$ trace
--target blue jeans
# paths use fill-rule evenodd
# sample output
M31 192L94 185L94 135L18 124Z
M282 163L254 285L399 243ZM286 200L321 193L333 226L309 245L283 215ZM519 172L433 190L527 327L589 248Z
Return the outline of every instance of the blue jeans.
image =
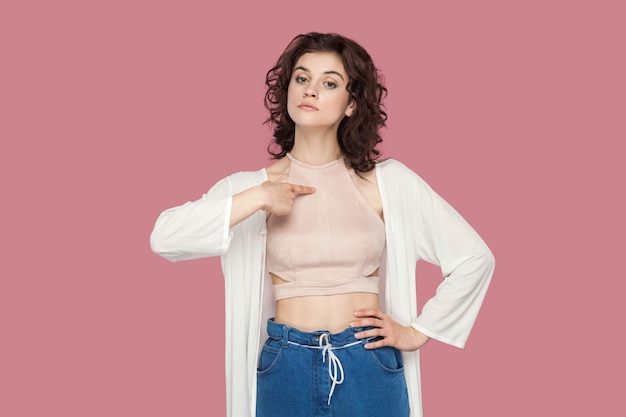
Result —
M349 328L335 335L325 331L304 332L270 320L267 326L269 336L260 354L257 372L257 417L315 417L330 416L349 417L353 416L366 417L409 417L408 397L401 354L396 348L388 347L368 350L363 347L370 340L358 340L353 335L364 328Z

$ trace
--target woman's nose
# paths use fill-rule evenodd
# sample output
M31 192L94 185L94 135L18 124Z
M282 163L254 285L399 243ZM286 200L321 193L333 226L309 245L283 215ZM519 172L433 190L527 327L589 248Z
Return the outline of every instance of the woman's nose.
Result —
M311 97L316 98L317 96L317 91L313 88L310 86L309 86L305 89L304 93L305 97Z

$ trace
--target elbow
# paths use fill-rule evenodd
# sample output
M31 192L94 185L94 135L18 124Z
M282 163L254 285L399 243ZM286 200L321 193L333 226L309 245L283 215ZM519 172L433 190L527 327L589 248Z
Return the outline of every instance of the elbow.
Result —
M159 256L174 263L177 253L173 251L169 244L168 246L169 241L155 228L151 234L149 240L150 248L152 252Z
M153 253L171 262L176 262L203 258L223 254L227 251L227 246L218 248L206 239L199 239L192 236L181 236L175 233L165 233L155 229L150 236L150 247Z
M479 261L476 266L480 272L479 274L486 285L488 285L494 273L495 267L495 258L491 250L485 246L485 248L481 255L476 258L481 261Z
M486 248L485 255L484 254L485 260L485 267L492 271L495 269L495 257L489 248Z
M155 228L152 233L151 233L149 241L151 251L154 253L161 256L161 254L165 252L163 241L162 241Z
M481 271L482 269L487 276L491 277L495 268L495 257L490 249L484 244L481 253L476 257L481 260L479 264Z

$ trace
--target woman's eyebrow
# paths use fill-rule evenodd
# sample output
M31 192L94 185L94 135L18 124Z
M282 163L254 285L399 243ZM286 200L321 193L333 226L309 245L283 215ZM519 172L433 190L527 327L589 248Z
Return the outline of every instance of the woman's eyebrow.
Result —
M345 81L343 76L339 72L330 70L331 71L325 71L324 74L334 74L338 76L343 80ZM302 66L299 66L294 69L294 73L297 70L301 70L309 73L311 72L310 70Z

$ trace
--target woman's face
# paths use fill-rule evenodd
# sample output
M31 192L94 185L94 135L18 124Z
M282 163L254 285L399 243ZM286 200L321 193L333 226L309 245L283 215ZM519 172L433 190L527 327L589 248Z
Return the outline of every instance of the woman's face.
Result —
M350 116L354 110L355 104L351 102L349 93L346 88L349 81L339 54L328 52L313 52L303 54L297 61L289 83L287 108L289 115L298 127L317 128L321 127L332 128L336 131L342 119L346 116Z

